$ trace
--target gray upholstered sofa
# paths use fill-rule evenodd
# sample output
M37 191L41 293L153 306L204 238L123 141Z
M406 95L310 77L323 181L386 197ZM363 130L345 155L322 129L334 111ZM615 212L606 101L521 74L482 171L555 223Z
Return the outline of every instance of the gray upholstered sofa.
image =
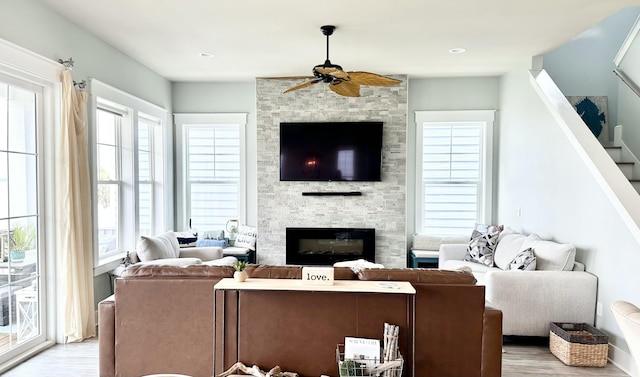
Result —
M563 244L540 239L535 233L527 236L507 228L501 234L495 249L493 265L489 266L465 260L467 253L467 244L442 244L439 253L439 269L455 270L469 267L477 280L477 284L485 285L486 299L489 304L503 312L503 335L538 336L549 336L549 322L574 322L594 324L595 316L597 285L597 277L585 271L585 266L575 260L576 247L572 244ZM515 269L509 271L509 265L519 253L530 248L535 256L535 268L527 271Z

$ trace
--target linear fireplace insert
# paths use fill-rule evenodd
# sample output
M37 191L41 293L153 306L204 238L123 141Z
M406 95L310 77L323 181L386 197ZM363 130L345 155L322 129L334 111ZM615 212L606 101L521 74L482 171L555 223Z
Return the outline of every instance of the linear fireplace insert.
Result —
M375 229L371 228L286 228L286 263L296 265L331 265L336 262L363 259L375 263Z

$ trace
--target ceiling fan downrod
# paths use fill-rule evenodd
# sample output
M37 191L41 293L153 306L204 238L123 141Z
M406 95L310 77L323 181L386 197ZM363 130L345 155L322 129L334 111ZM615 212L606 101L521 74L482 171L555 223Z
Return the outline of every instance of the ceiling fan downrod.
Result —
M325 63L324 65L328 67L332 65L329 58L329 38L333 33L336 27L332 25L324 25L326 26L321 26L322 33L326 36L326 58Z

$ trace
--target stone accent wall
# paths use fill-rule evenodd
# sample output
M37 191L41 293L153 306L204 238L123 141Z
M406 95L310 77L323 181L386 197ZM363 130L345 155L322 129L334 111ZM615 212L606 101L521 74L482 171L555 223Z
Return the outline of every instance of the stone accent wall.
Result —
M287 94L282 94L283 90L300 82L293 80L278 80L258 79L256 83L257 101L258 235L258 263L281 265L285 264L285 232L287 227L351 227L376 229L376 261L388 267L406 267L406 135L408 104L407 99L407 76L392 76L404 82L394 87L361 87L361 97L345 97L337 95L321 83ZM382 182L280 182L279 177L279 122L320 122L325 121L383 121ZM306 191L361 191L363 196L301 196Z

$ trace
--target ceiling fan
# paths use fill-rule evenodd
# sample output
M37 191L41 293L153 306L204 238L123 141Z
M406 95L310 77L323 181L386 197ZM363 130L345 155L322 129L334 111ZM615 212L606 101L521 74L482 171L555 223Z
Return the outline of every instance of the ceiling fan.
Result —
M360 96L360 85L377 86L392 86L401 83L402 81L383 76L373 73L357 71L353 72L347 72L339 65L333 64L329 59L329 38L333 33L336 27L331 25L326 25L321 27L321 31L327 37L326 48L326 59L324 63L314 67L312 71L314 76L309 80L287 89L282 93L288 93L297 90L305 88L317 83L323 82L328 84L329 89L338 94L343 96L356 97Z

